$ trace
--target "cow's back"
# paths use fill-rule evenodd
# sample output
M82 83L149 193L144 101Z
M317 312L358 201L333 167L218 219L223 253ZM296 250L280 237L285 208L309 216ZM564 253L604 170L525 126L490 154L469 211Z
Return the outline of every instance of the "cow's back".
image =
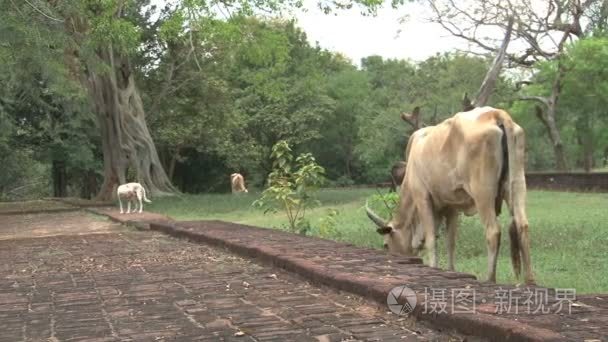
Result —
M426 127L424 131L420 132L410 141L408 167L406 174L410 187L417 188L419 192L427 191L440 204L448 204L466 207L472 204L470 196L470 183L476 176L482 168L500 168L502 162L501 143L502 132L497 123L511 120L506 112L490 107L481 107L471 111L458 113L435 126ZM497 171L496 177L500 177Z
M504 111L490 107L481 107L468 112L462 112L455 115L450 128L450 140L446 141L446 147L451 147L453 152L457 152L460 156L458 167L462 168L463 164L469 167L472 163L475 166L486 163L489 158L493 157L502 158L501 139L503 135L503 131L499 125L508 122L512 124L510 116Z

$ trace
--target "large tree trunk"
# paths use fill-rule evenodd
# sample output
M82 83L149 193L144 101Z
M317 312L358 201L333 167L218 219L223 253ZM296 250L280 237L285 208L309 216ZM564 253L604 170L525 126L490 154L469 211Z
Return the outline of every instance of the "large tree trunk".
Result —
M585 172L591 172L594 166L593 151L593 147L592 142L590 138L586 137L587 138L583 138L583 157L584 155L583 166Z
M590 172L594 166L594 139L589 116L585 116L578 119L576 130L577 128L577 140L579 144L582 149L582 159L581 163L585 172Z
M348 140L347 145L345 160L345 173L348 178L352 180L352 172L353 152L353 145L352 141Z
M89 68L85 83L92 98L101 131L102 148L104 160L104 179L96 199L101 200L108 200L113 199L117 185L132 181L136 181L142 184L154 196L169 194L176 192L165 172L160 161L153 141L147 126L143 106L128 59L114 53L111 46L98 52L98 57L108 65L110 71L103 73L96 72L94 68ZM134 172L137 179L127 179L127 172L130 166Z
M556 168L561 171L566 171L567 169L566 159L561 138L561 135L556 123L557 111L556 111L558 100L561 95L562 87L562 81L566 73L566 69L563 63L562 57L560 54L557 58L557 73L552 86L552 91L547 104L547 116L546 118L548 122L549 131L553 141L556 161ZM561 55L562 48L566 38L564 38L560 42L560 47L559 52Z
M555 103L549 106L547 113L547 125L551 141L553 146L555 159L555 166L557 170L562 171L567 171L567 166L566 159L560 132L555 121Z
M104 179L96 198L98 200L109 200L114 199L117 185L133 181L141 183L152 196L166 195L178 192L169 180L161 163L154 143L147 126L143 106L128 57L114 50L110 43L96 49L97 59L87 58L77 48L69 47L66 51L66 60L72 74L87 88L100 129L104 166ZM65 22L66 31L70 33L78 44L91 44L86 39L90 29L88 20L83 17L69 17ZM127 179L127 172L131 167L136 179ZM117 18L122 15L122 4L116 14Z
M181 148L177 148L171 155L171 157L169 165L169 179L172 180L175 173L175 168L177 164L181 152Z
M555 120L555 104L549 103L544 99L538 99L547 105L547 112L546 114L541 106L535 106L537 118L541 121L547 130L554 151L555 163L555 168L560 171L566 171L567 167L566 160L560 133Z
M506 32L501 45L490 68L485 76L475 99L472 105L475 107L480 107L485 106L488 102L490 97L494 91L497 82L505 59L506 58L507 48L511 40L511 36L514 24L514 16L509 16Z
M560 132L556 122L556 104L558 96L561 91L554 89L552 94L549 99L541 97L536 97L534 96L530 97L526 96L519 99L526 100L535 100L542 103L546 109L546 113L540 105L535 106L537 118L543 123L548 133L554 151L555 163L555 168L560 171L567 171L567 166L566 159Z
M559 44L557 60L557 73L552 83L551 93L548 97L534 96L525 96L520 98L523 100L534 100L543 104L546 109L546 113L540 106L536 106L536 114L547 129L553 146L555 158L555 165L557 170L562 171L567 171L567 166L566 159L561 138L561 135L556 122L557 114L557 105L562 89L562 81L566 73L566 67L564 66L561 54L568 35L568 30L563 36Z
M95 171L88 169L90 170L83 171L81 177L82 177L81 198L87 199L91 199L97 190L97 179Z

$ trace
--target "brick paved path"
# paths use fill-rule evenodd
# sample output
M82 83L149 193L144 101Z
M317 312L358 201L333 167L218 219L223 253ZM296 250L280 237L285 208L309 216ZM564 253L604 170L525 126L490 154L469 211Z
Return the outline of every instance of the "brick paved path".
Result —
M99 216L87 213L73 210L69 212L55 213L49 212L37 214L8 215L0 216L0 240L60 235L78 235L100 233L106 233L117 229L121 226L117 224L110 224L105 220L100 220Z
M538 287L520 288L480 283L472 275L435 269L420 264L420 259L390 256L381 251L360 248L327 240L305 237L278 231L216 221L195 221L170 224L152 224L151 228L176 236L227 247L243 255L265 259L273 264L301 274L314 281L374 299L380 303L385 303L389 291L395 286L406 285L418 292L418 302L428 305L417 305L416 316L429 321L435 326L448 326L467 334L485 337L495 341L591 341L608 340L608 295L577 296L576 301L558 300L559 295L554 289ZM570 294L562 293L567 299ZM453 301L457 293L461 295ZM457 311L467 312L453 314Z
M196 341L329 341L352 340L438 341L459 340L455 335L440 334L412 321L385 312L358 297L311 285L301 278L273 267L260 265L214 248L171 238L156 232L139 232L81 212L0 217L0 279L0 341ZM94 225L96 234L83 234ZM30 227L17 234L19 226ZM74 229L79 222L82 229Z

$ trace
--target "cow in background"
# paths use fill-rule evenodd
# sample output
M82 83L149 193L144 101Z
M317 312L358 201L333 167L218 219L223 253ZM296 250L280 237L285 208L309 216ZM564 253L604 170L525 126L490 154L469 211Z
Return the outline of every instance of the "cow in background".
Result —
M232 194L241 192L248 193L248 191L245 186L244 177L239 173L234 173L230 175L231 186Z

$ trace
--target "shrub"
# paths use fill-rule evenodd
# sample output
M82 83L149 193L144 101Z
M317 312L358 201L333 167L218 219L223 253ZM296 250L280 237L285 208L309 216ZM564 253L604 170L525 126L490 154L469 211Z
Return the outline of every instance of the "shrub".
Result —
M315 158L309 153L299 155L294 161L292 151L287 142L282 140L273 146L271 157L273 161L272 171L268 178L268 186L263 192L261 198L255 201L252 205L265 209L265 213L283 210L288 218L290 231L305 234L310 230L310 224L306 217L306 210L320 203L313 195L324 180L324 169L316 163Z

